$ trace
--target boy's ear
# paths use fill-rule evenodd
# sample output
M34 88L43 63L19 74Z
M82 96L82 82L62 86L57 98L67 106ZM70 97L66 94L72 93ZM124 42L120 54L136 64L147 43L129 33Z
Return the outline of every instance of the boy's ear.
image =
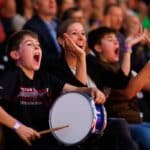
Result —
M94 47L95 51L99 53L101 53L102 49L101 51L101 47L100 44L96 44Z
M12 59L17 60L19 58L19 54L18 51L14 50L10 52L10 56Z

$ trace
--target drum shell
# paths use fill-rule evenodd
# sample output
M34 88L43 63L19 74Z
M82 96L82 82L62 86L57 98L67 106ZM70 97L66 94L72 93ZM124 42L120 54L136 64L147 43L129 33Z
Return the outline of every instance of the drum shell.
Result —
M79 95L79 100L81 97L81 100L78 101L82 103L77 105L75 104L71 104L73 103L67 104L66 102L66 107L61 105L60 109L64 109L65 112L67 110L65 109L72 107L72 109L70 109L70 116L72 112L71 112L74 107L78 108L78 109L75 110L79 112L79 107L83 107L85 106L81 106L84 99L85 101L86 99L86 103L88 106L89 104L88 109L90 109L90 116L89 115L90 120L87 131L86 132L82 138L79 138L79 140L72 141L70 142L63 140L63 137L60 137L59 132L61 132L62 131L52 132L52 134L56 139L57 140L61 143L65 145L71 145L78 144L88 139L88 137L92 134L92 121L94 117L94 111L92 106L91 105L91 99L88 95L84 95L80 93L76 92L71 92L63 94L61 96L57 98L53 105L51 111L50 109L49 118L49 122L50 128L57 127L55 126L54 126L53 122L51 119L51 118L54 114L53 115L53 110L55 110L57 106L58 103L63 100L64 101L68 101L64 98L71 95L75 97L77 96L78 97ZM97 119L95 129L96 129L94 133L98 134L102 134L106 126L106 112L102 112L106 110L105 109L104 106L96 104L94 110L95 108L98 113L97 114ZM86 115L83 116L81 111L81 114L77 115L77 119L81 118L81 120L74 123L82 123L86 122ZM82 132L82 130L78 129L81 127L79 127L75 133L78 132ZM66 136L67 134L67 130L69 130L69 128L67 129L67 128L62 130L65 132L66 130ZM59 124L56 126L66 125L70 125L68 124ZM59 120L63 119L64 115L63 117L57 118L55 118ZM61 116L62 112L60 110L60 115L57 116ZM89 112L87 113L88 115L89 113ZM70 136L71 137L75 135ZM74 101L73 99L72 102ZM81 108L80 111L82 110ZM72 121L72 116L71 119ZM65 135L64 133L63 136ZM63 108L64 107L66 108Z

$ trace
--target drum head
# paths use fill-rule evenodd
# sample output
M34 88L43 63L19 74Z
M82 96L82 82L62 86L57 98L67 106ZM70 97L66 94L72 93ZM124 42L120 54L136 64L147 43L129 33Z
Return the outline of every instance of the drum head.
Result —
M67 93L62 95L57 99L49 113L49 124L51 128L52 128L65 125L69 125L69 127L53 132L52 133L57 140L66 145L71 145L76 144L80 142L87 137L87 136L91 130L92 123L93 119L93 112L90 104L90 100L85 96L81 94L74 92L70 92L72 93Z

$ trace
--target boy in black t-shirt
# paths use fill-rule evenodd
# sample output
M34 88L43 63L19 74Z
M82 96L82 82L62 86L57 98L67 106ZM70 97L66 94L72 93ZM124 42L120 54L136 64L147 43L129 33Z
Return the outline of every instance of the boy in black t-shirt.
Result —
M42 57L42 54L37 35L29 30L23 30L14 34L9 40L7 48L10 59L15 66L1 77L0 82L0 121L5 127L6 149L12 150L25 149L29 150L30 149L57 149L57 145L55 140L52 141L52 138L48 135L41 138L38 131L43 130L48 128L48 115L49 109L54 100L61 92L70 91L77 91L90 94L93 96L96 103L104 103L105 97L103 93L98 90L94 88L90 89L85 87L79 88L65 83L46 73L39 70Z
M107 112L108 116L110 117L125 118L129 122L129 126L131 131L131 134L134 138L138 145L140 149L145 150L150 149L150 145L149 141L150 137L150 124L142 121L142 116L138 105L137 100L136 94L142 90L150 91L150 63L146 63L142 70L134 77L132 77L130 65L130 59L132 51L132 46L137 43L144 39L149 39L149 35L144 32L139 33L138 36L132 35L126 39L126 43L121 62L122 62L120 65L119 54L119 48L120 46L116 34L115 30L105 27L101 27L90 32L88 38L88 42L89 46L92 50L96 56L88 55L87 60L88 72L97 85L97 87L102 88L106 91L108 96L106 104Z

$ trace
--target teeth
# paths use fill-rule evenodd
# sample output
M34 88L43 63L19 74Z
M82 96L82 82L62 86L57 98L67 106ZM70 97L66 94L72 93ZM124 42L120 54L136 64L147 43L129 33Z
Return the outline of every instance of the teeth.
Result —
M35 55L39 55L38 51L37 53L36 51Z

